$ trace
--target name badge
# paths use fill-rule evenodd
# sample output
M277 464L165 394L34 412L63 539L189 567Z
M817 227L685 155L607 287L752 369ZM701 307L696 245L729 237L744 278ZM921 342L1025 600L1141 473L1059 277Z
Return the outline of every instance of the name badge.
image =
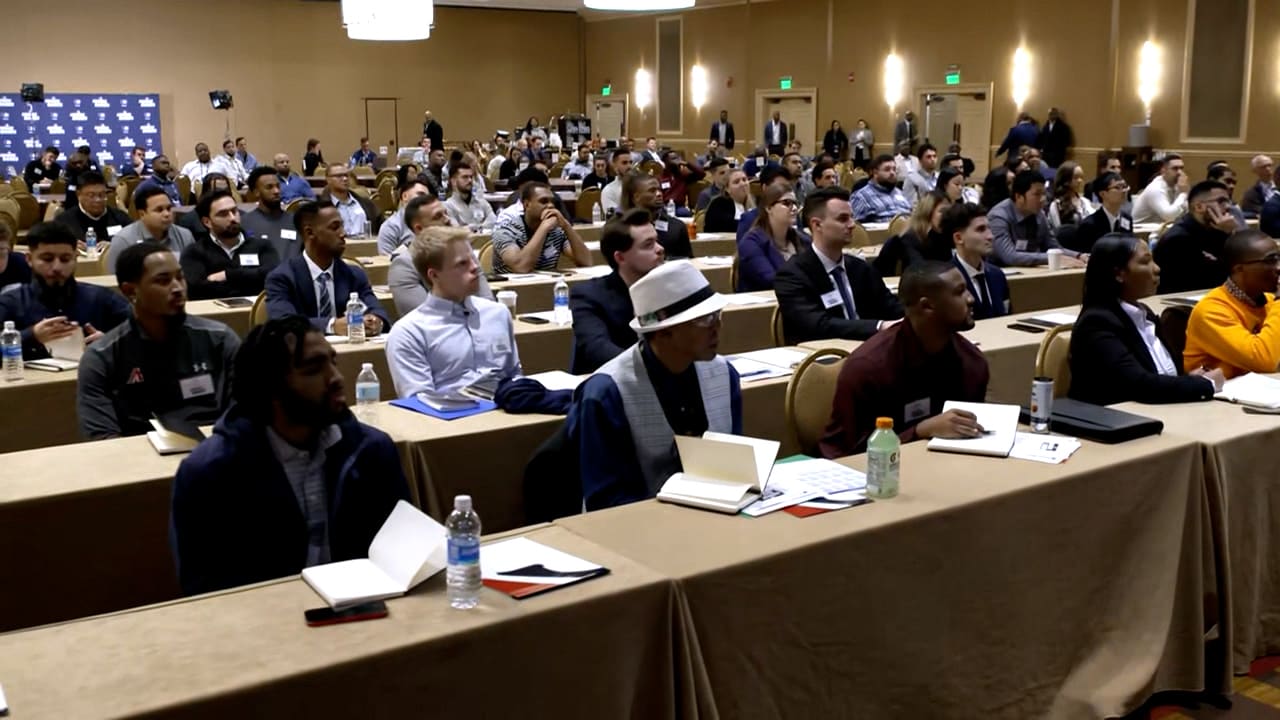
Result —
M239 255L240 267L254 267L259 266L259 257L257 253L243 253Z
M824 306L824 309L829 309L835 306L840 306L843 302L838 289L836 289L824 294L820 298Z
M1020 239L1015 242L1015 249L1021 252L1026 251L1028 246L1028 241L1024 239Z
M661 219L654 222L655 229L659 232L666 232L668 229L668 224L666 220Z
M662 182L660 185L661 189L666 190L670 189L670 182Z
M1127 218L1122 217L1118 219L1119 225L1122 230L1128 231L1132 229L1132 225L1131 221Z
M114 235L119 233L122 229L122 226L118 225L111 225L106 228L106 233L108 237L114 236Z
M214 394L214 385L210 374L206 373L180 380L179 382L182 398L188 400L199 397L210 395Z
M67 187L67 191L68 193L76 191L77 187L76 185L68 185Z
M924 398L919 400L909 403L904 407L904 419L908 424L924 418L928 416L930 411L930 398Z
M297 234L296 230L290 229L281 229L280 234L281 238L285 240L297 240Z

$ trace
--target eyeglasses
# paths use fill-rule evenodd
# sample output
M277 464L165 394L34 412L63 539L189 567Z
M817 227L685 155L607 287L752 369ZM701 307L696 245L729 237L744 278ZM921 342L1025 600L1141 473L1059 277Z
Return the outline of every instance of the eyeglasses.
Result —
M1128 192L1131 188L1126 184L1121 184L1117 185L1113 185L1105 189L1109 191Z
M83 192L79 195L87 199L96 200L105 200L107 196L106 192L88 193L83 193Z
M1266 255L1264 258L1242 262L1243 265L1272 265L1270 266L1280 265L1280 252Z
M707 328L713 327L719 324L721 320L721 311L717 310L707 315L688 321L693 325L700 327Z
M792 199L781 199L776 204L784 206L790 210L794 210L798 208L798 204L796 200Z

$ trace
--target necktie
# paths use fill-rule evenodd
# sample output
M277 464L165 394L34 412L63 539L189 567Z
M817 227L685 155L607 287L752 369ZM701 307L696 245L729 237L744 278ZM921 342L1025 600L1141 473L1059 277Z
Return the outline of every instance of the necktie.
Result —
M318 290L319 304L319 316L323 318L328 318L333 317L333 304L328 287L329 272L321 272L317 279L319 286Z
M833 282L840 294L845 308L847 319L857 319L858 317L854 303L845 280L846 273L842 263L831 270L831 274Z
M1118 217L1114 222L1112 231L1117 233L1122 231L1120 220Z
M980 302L985 306L990 307L991 303L987 285L983 273L978 273L974 275L974 282L980 296Z

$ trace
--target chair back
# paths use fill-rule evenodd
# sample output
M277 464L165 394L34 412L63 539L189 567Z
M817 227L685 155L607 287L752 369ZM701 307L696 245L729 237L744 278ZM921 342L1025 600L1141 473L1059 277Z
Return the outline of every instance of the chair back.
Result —
M706 211L704 210L695 211L694 219L695 236L704 232Z
M758 202L762 195L763 190L761 182L754 179L749 182L749 189L751 194Z
M785 398L785 419L789 435L794 438L801 452L816 457L819 442L830 421L838 376L848 352L837 348L825 348L813 352L798 365L788 383Z
M191 190L192 186L190 178L186 176L179 176L176 181L177 188L179 193L181 203L184 204L188 202L191 196Z
M730 287L731 291L735 293L738 292L739 268L739 256L735 253L731 267L731 279Z
M576 207L576 212L584 219L590 219L592 216L592 206L600 205L601 191L597 186L583 191L578 196ZM601 207L603 218L603 207Z
M291 213L296 211L301 205L310 201L304 197L300 197L292 200L283 206L286 211Z
M494 248L491 240L486 242L480 249L478 255L481 268L484 273L488 274L493 272L493 260Z
M695 207L698 199L704 190L712 184L709 180L704 179L696 182L689 186L687 196L687 201L691 210Z
M6 197L11 195L16 191L14 187L10 184L0 184L0 197Z
M26 192L16 192L10 197L18 204L20 211L18 218L18 230L25 230L30 228L40 220L41 214L41 208L34 196Z
M900 215L893 217L889 224L888 231L890 237L902 235L909 229L909 218L905 215Z
M43 214L43 222L51 222L62 212L63 208L62 203L54 202L49 202L46 207Z
M64 178L59 178L59 179L52 181L47 191L48 194L61 194L66 193L67 185Z
M871 245L871 240L869 234L865 228L861 223L855 223L852 233L852 246L860 248Z
M1187 328L1192 308L1179 305L1170 305L1163 310L1159 318L1159 326L1161 338L1171 354L1182 354L1185 350Z
M30 192L30 189L22 176L16 175L10 179L10 184L16 192Z
M771 335L775 347L783 347L786 345L780 305L776 305L774 309L771 318Z
M657 177L661 175L663 168L662 164L652 161L646 161L640 164L640 171L653 177Z
M376 173L374 169L370 166L364 165L358 165L352 168L352 175L359 177L375 177Z
M6 225L10 231L9 235L14 239L11 243L11 246L16 239L18 223L17 218L5 204L4 199L0 199L0 225Z
M250 311L250 318L251 326L256 326L264 324L268 321L269 317L266 298L266 292L262 291L255 299Z
M1069 363L1070 355L1070 337L1073 324L1065 324L1050 329L1041 340L1036 359L1035 370L1035 377L1046 377L1054 380L1054 397L1065 397L1070 387L1071 376Z
M319 163L314 169L311 175L313 177L325 177L327 174L327 165L323 163Z

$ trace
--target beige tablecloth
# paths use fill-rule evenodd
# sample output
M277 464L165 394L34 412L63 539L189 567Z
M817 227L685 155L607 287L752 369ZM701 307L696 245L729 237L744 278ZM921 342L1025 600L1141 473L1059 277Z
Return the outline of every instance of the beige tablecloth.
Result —
M1219 541L1227 597L1231 600L1224 609L1224 629L1231 651L1231 663L1236 673L1248 673L1249 663L1260 656L1280 653L1280 557L1277 553L1280 532L1275 525L1280 517L1280 474L1276 469L1274 450L1280 442L1280 417L1245 413L1240 406L1216 402L1152 406L1135 403L1120 404L1117 408L1163 421L1165 435L1202 443L1212 524Z
M713 705L723 718L1031 718L1093 718L1130 711L1155 690L1205 687L1202 597L1206 594L1201 454L1194 442L1156 436L1113 447L1088 443L1064 466L931 453L920 442L903 448L902 493L897 499L805 519L779 513L756 519L714 514L650 501L557 521L558 525L678 580L709 686L699 705ZM1213 677L1209 684L1224 688L1226 677Z
M535 279L502 281L489 283L494 293L504 290L516 291L517 295L517 313L550 311L553 307L554 287L558 277L552 275L545 275ZM694 263L701 271L715 290L722 293L732 293L731 272L731 265L710 263L704 259L694 259ZM580 272L573 272L573 268L567 268L566 282L572 287L575 283L589 281L593 276Z
M303 610L324 605L321 599L299 578L119 614L0 636L0 675L14 717L32 720L132 716L201 718L408 717L458 717L671 718L692 716L692 664L672 583L657 573L556 527L528 531L530 538L610 568L606 576L521 601L484 589L479 608L465 613L448 608L442 572L405 597L387 601L390 613L385 619L317 628L304 625Z

